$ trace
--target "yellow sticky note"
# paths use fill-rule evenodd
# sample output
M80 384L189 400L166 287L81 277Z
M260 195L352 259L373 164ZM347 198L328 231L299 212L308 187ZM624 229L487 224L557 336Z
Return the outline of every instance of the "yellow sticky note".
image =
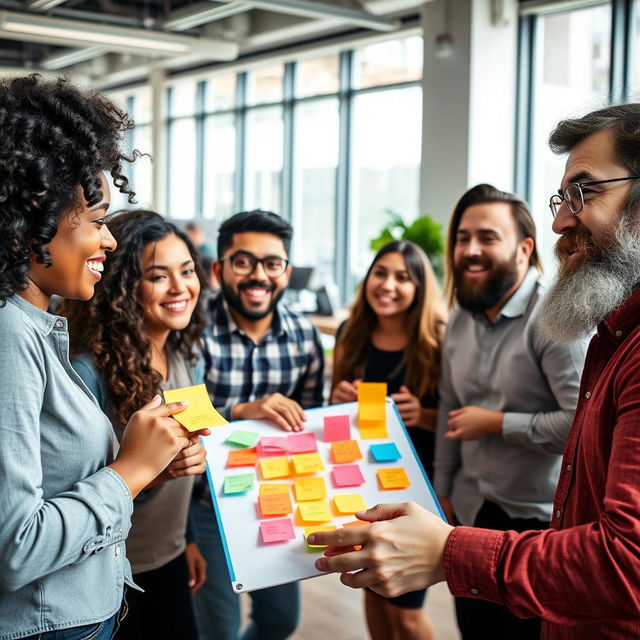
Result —
M384 404L387 392L387 384L383 383L359 382L357 388L358 404Z
M362 496L358 494L340 494L334 496L333 501L336 510L340 515L353 514L359 511L365 511L367 508Z
M294 480L294 491L296 500L299 501L321 500L327 497L325 481L323 477L313 477L309 478L302 478Z
M298 510L299 519L302 524L309 524L327 522L332 521L332 515L329 504L325 499L320 501L315 501L303 502L298 505Z
M292 462L295 474L300 475L313 473L324 470L324 466L320 455L316 452L312 453L292 455Z
M305 527L304 533L305 543L308 536L313 533L321 531L334 531L337 527L334 525L322 525L324 526ZM326 548L326 545L312 545L307 542L307 546L309 550L318 550Z
M386 426L386 417L385 422L381 422L378 426L372 427L364 427L360 426L359 430L361 439L364 440L384 440L388 439L388 434Z
M260 483L259 488L259 495L287 494L289 493L289 484L267 483Z
M401 468L392 468L380 469L377 471L377 475L381 488L385 490L398 489L402 489L410 486L410 482L404 468L400 467Z
M290 476L290 467L288 457L284 456L279 457L267 458L260 460L260 468L262 473L263 479L267 480L270 479L288 477Z
M215 409L211 403L205 384L203 384L163 391L164 398L167 403L176 402L188 402L189 406L185 410L172 416L189 431L196 431L201 429L224 425L228 424L227 420Z
M359 383L357 391L358 395L358 424L361 431L361 437L368 439L386 438L386 408L385 399L387 391L387 387L386 383Z

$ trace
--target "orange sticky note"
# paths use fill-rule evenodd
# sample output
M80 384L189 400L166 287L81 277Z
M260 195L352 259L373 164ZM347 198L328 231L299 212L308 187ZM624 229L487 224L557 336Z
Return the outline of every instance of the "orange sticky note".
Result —
M353 514L359 511L365 511L367 507L361 495L357 494L341 494L333 496L333 502L337 512L341 515Z
M290 467L288 457L283 456L279 457L267 458L260 460L260 467L262 475L265 480L277 478L290 477Z
M298 505L298 511L299 519L302 524L310 524L328 522L332 520L332 515L328 501L324 500L316 501L303 502Z
M279 494L259 495L259 501L260 511L263 517L288 515L287 514L292 513L292 506L290 498L288 494L278 493Z
M321 457L316 451L315 453L299 454L292 456L292 461L294 472L297 475L309 474L324 470L324 466Z
M249 449L243 449L231 451L229 453L227 461L227 467L254 466L257 461L257 451L254 447Z
M305 543L308 536L313 533L321 531L334 531L337 527L334 525L323 525L325 526L305 527L304 533ZM326 548L326 545L312 545L307 542L307 548L314 551Z
M285 494L289 495L289 484L269 483L260 483L259 488L259 495Z
M402 468L392 468L380 469L377 471L377 475L380 485L383 490L402 489L410 486L410 482L406 473L405 469L401 467Z
M327 497L325 481L323 477L311 477L309 478L302 478L294 480L294 491L296 500L299 501L321 500Z
M331 443L331 448L333 459L336 464L349 463L361 459L362 457L357 441L353 440L349 440L347 441L340 441Z

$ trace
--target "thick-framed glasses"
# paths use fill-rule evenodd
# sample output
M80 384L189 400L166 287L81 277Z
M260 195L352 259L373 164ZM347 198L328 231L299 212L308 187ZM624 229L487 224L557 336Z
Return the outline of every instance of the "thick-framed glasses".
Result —
M564 189L559 189L557 194L551 195L549 206L553 217L555 218L563 202L565 202L570 212L574 214L579 214L582 210L584 206L584 195L583 188L585 187L608 183L639 179L640 176L629 176L625 177L585 182L579 182L571 183Z
M254 273L258 264L261 264L266 275L271 278L276 278L282 276L286 270L289 263L288 260L278 256L268 256L264 258L259 258L250 252L242 251L238 251L233 254L220 259L220 261L229 260L233 272L237 275L244 276L248 276Z

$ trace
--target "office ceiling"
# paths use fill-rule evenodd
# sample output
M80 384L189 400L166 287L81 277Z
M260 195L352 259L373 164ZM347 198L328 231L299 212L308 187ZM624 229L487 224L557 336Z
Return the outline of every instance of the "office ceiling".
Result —
M391 32L399 28L403 17L416 14L423 0L161 0L0 0L0 74L26 69L73 73L84 77L95 86L106 86L139 80L147 76L153 68L175 70L205 64L234 61L240 57L283 46L293 45L312 39L362 29L374 32Z

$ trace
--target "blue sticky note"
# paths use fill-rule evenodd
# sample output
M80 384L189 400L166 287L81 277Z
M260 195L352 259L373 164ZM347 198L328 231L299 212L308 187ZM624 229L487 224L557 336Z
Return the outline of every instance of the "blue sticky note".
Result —
M370 446L370 450L376 462L389 462L399 460L402 456L394 443L386 443L384 444L373 444Z

